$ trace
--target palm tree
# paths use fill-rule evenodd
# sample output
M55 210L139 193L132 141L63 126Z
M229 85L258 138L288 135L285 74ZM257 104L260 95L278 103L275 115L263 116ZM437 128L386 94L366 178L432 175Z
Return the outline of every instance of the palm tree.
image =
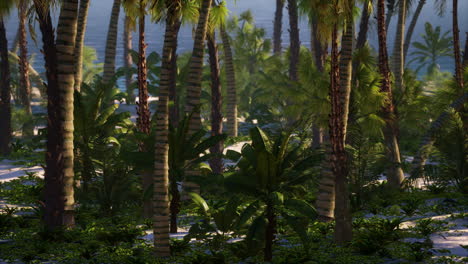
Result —
M12 7L13 3L12 1L3 1L0 5L0 77L0 149L0 155L8 155L10 152L10 145L12 137L11 122L11 103L10 68L8 56L8 41L6 35L6 30L4 22L4 17Z
M290 57L289 76L292 81L298 81L298 66L299 62L300 44L299 34L298 19L298 11L297 0L288 0L288 9L290 25Z
M234 137L238 136L237 107L237 96L236 79L236 75L234 66L233 55L229 36L226 30L225 25L220 25L220 34L222 39L224 54L224 59L226 78L227 91L226 118L226 129L229 136Z
M29 69L28 54L27 43L26 22L27 10L29 5L27 0L20 0L18 3L19 31L19 48L20 52L19 57L19 97L23 108L28 116L32 117L31 100L31 86L29 76ZM23 132L23 136L30 136L34 135L34 124L31 122L26 122L23 126L22 130Z
M397 135L398 131L398 118L394 110L393 99L389 99L389 109L392 113L392 115L387 117L388 121L387 127L384 130L385 139L387 146L387 156L391 165L388 167L387 174L387 179L392 186L399 188L404 179L404 174L401 165L401 159ZM398 16L398 22L396 32L395 44L394 44L392 69L395 79L395 89L402 91L404 88L403 78L404 68L404 59L403 52L406 15L406 0L400 0L398 8L399 11ZM390 91L381 90L388 93ZM393 98L392 97L389 93L389 98ZM391 89L390 86L387 88Z
M186 113L191 113L200 105L201 89L201 82L203 66L204 48L210 11L211 10L212 0L203 0L200 9L198 24L196 30L193 50L189 65L187 92L185 108ZM189 130L192 135L201 128L201 119L199 110L196 110L190 122ZM197 187L190 183L186 183L186 189L197 189ZM197 171L189 171L186 175L196 175Z
M52 229L64 226L68 227L74 225L74 170L73 135L74 129L73 124L74 78L75 60L73 54L75 46L78 15L78 0L63 0L61 7L57 30L57 40L54 42L54 32L50 15L50 8L48 3L41 0L33 0L42 33L43 45L48 81L47 89L48 99L48 126L45 179L45 222L47 228Z
M124 66L127 70L130 69L130 68L133 63L132 57L130 53L130 50L132 50L132 39L131 20L127 13L125 17L124 24L124 31L123 35L124 47L124 59L123 57ZM125 75L126 86L127 98L126 100L127 104L131 104L135 102L135 97L133 93L133 89L132 84L133 80L132 75L129 71Z
M386 151L387 153L387 157L391 164L388 170L387 177L390 184L395 187L400 187L404 176L400 164L401 163L398 142L396 135L396 122L394 114L393 98L390 80L390 74L388 65L387 42L387 36L385 26L385 5L383 0L379 0L378 5L378 16L379 50L379 70L382 77L381 92L387 93L387 101L382 110L386 124L384 130L384 136L387 147Z
M414 30L421 12L426 2L426 0L419 0L418 5L413 15L413 17L408 28L408 30L406 34L404 46L404 53L403 57L406 62L407 55L409 48Z
M90 0L80 0L79 12L78 17L78 25L74 54L76 62L75 77L75 90L79 92L81 89L82 78L83 64L83 54L85 33L87 24L88 12L90 4Z
M283 21L282 21L284 5L285 0L276 0L276 8L274 20L273 50L274 54L278 55L281 53L282 43L281 34L282 36L282 25Z
M153 180L154 184L154 195L153 199L154 217L154 240L155 252L157 256L164 257L170 256L170 241L169 234L170 230L169 193L169 166L168 162L169 148L168 136L169 132L169 90L171 83L171 76L174 69L172 67L172 55L177 46L177 33L173 31L175 22L178 18L178 3L167 0L164 3L167 11L166 20L166 26L162 58L159 93L159 100L156 113L155 160L155 167ZM177 232L177 227L172 231Z
M389 26L395 10L396 6L396 5L398 2L398 0L387 0L387 11L385 25L386 31L388 31Z
M114 0L109 25L107 36L105 52L104 69L103 78L103 82L106 83L110 81L113 77L115 73L115 65L116 51L118 28L118 23L120 11L121 0Z
M220 76L220 68L218 52L216 41L215 29L224 25L228 12L224 1L212 6L210 14L207 36L207 44L209 57L211 77L211 97L212 101L211 106L211 135L214 136L221 135L223 132L222 99L221 83ZM220 141L210 148L210 153L214 154L214 156L209 162L211 168L214 173L221 174L223 171L223 161L221 156L223 152L223 142Z
M416 62L418 66L416 69L417 73L422 67L427 67L427 73L432 74L438 67L438 59L445 57L451 57L453 53L451 44L453 39L449 36L450 32L448 31L442 34L440 26L433 28L430 23L425 23L425 33L422 37L424 42L413 42L413 46L414 46L416 50L410 54L415 57L407 63L409 64Z

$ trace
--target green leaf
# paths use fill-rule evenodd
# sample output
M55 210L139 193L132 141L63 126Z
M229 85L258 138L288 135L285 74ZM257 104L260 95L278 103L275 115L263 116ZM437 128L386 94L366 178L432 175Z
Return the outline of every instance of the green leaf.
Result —
M316 219L317 215L315 208L305 201L304 200L292 199L288 199L284 201L284 206L288 209L292 211L294 211L303 215L311 219Z
M196 193L191 192L187 194L191 197L191 198L194 203L202 209L202 211L206 214L208 214L209 208L208 204L206 202L200 195Z

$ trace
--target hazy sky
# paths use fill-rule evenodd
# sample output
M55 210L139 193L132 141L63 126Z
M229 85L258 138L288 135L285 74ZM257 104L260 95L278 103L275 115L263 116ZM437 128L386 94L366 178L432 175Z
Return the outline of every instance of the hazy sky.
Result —
M103 60L105 41L113 0L91 0L91 6L89 16L89 21L85 41L86 45L94 47L98 51L99 61ZM235 15L249 9L253 12L256 24L266 29L268 36L272 35L273 16L275 9L275 0L237 0L235 4L232 0L228 2L228 6L231 11L231 15ZM441 26L444 31L451 30L451 16L440 17L436 15L434 4L435 0L428 0L419 19L413 39L414 42L420 39L420 34L424 31L424 22L430 22L435 26ZM163 25L147 24L147 39L149 52L154 51L161 52L164 30ZM466 38L464 32L468 30L468 0L459 1L459 20L462 44L464 44ZM180 36L179 52L183 52L190 51L192 47L192 31L190 26L185 26L182 30ZM302 18L300 22L301 41L302 45L309 46L310 32L306 18ZM16 32L17 24L15 12L14 11L7 24L8 37L11 43ZM288 46L288 22L287 9L284 10L283 45ZM377 36L375 32L375 19L371 19L372 28L369 34L369 39L372 44L376 44ZM118 46L118 53L117 64L122 62L122 54L123 45L121 39L119 39ZM389 46L393 43L395 26L391 25L389 33ZM446 60L440 64L443 69L450 70L452 67L450 60ZM30 50L35 53L38 49L34 43L30 40ZM124 17L121 15L119 32L123 31L121 25ZM36 62L37 67L41 66L40 60ZM36 25L36 32L40 35L38 27ZM395 17L391 20L396 23L397 17ZM449 6L448 15L452 14ZM409 15L409 20L412 16L412 11ZM136 36L133 41L136 45ZM122 33L119 33L119 38L121 38Z

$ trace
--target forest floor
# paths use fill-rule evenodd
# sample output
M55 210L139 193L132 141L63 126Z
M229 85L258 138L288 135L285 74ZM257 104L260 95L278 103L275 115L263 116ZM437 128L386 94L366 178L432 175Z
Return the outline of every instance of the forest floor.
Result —
M466 207L464 210L455 211L450 214L440 212L428 211L423 213L418 211L411 217L406 216L400 227L402 229L414 228L422 219L430 219L435 223L439 223L443 224L444 228L430 234L429 237L432 242L432 253L434 257L452 256L461 260L465 257L468 257L468 211ZM44 172L43 168L39 166L28 166L21 162L10 160L0 160L0 184L20 179L21 177L32 173L39 177L43 178ZM5 211L12 208L18 209L15 214L23 214L31 208L28 204L17 204L11 203L0 196L0 211ZM425 201L426 206L438 204L443 204L448 201L450 203L453 199L443 198L430 199ZM181 226L178 233L170 235L172 238L181 239L188 233L189 226ZM240 151L246 142L239 142L226 149L231 149L236 151ZM146 235L141 238L152 244L153 236L151 230L147 230ZM424 239L420 238L413 238L404 238L404 241L414 243L424 243ZM389 216L368 214L363 217L366 218L376 217L380 218L387 218ZM21 184L34 184L27 181L22 181Z

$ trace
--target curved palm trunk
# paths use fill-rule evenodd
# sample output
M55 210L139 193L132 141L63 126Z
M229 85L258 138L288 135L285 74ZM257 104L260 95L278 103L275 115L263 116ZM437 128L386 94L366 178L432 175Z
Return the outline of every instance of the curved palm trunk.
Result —
M386 146L387 158L390 163L389 167L387 169L387 179L390 185L394 187L399 188L404 179L404 174L401 165L401 159L398 140L397 136L398 132L398 118L394 104L390 85L388 85L388 92L386 87L382 87L381 91L388 93L387 104L386 109L384 111L384 117L386 120L386 125L384 129L384 134ZM404 58L403 53L406 12L406 0L400 0L399 5L398 23L397 25L395 42L393 54L392 72L393 72L395 79L395 88L401 91L404 90L403 76L404 70Z
M151 126L149 105L148 100L149 96L148 92L147 73L146 48L145 37L145 24L144 5L140 2L142 9L140 13L139 24L139 45L138 76L138 82L139 100L137 104L137 127L140 132L149 135L150 133ZM142 171L142 185L145 192L150 187L153 181L153 177L150 171ZM143 202L143 213L144 217L149 218L152 216L152 204L151 199ZM146 152L151 146L145 146L144 142L140 142L139 147L141 151Z
M0 16L0 62L1 60L0 69L0 136L0 155L5 156L10 153L10 145L12 137L11 122L11 104L10 67L8 57L8 41L6 37L6 30L2 16Z
M118 28L118 22L120 11L121 0L114 0L107 36L105 52L104 70L103 77L103 83L107 83L114 77L115 73L115 67L116 51Z
M289 76L290 80L295 81L299 81L298 75L298 71L300 52L300 41L299 36L298 17L298 13L297 0L288 0L288 9L290 25L290 55Z
M426 2L426 0L420 0L417 7L415 11L412 19L408 28L408 30L406 34L404 46L404 54L403 56L406 62L406 60L407 54L410 46L413 33L419 17L422 10Z
M34 0L35 8L38 16L43 37L43 45L48 81L48 132L45 178L45 223L50 230L62 226L69 227L74 225L74 175L73 164L74 160L73 145L73 121L74 67L75 63L73 53L75 45L78 13L78 0L67 0L63 1L58 23L56 44L54 40L54 34L49 9L44 9L42 1Z
M27 40L26 23L27 3L25 0L21 0L19 4L19 8L18 12L20 25L19 26L20 31L19 38L19 47L20 51L19 58L19 97L22 105L27 115L32 119L31 98L31 86L29 76L29 66L28 57ZM34 125L32 122L28 122L23 124L22 131L23 136L34 136Z
M130 20L128 16L128 15L125 16L124 25L124 31L123 35L124 47L124 57L123 61L124 67L129 70L133 63L132 57L130 53L130 51L132 48L132 33L130 27ZM135 97L133 91L132 83L133 81L132 74L130 73L126 73L125 75L125 79L127 96L126 100L127 104L133 104L135 101Z
M315 60L315 64L317 68L320 72L323 72L325 61L326 55L326 48L320 41L318 34L318 25L315 17L310 21L311 25L311 50L313 53ZM319 149L323 143L323 129L314 123L312 129L313 134L312 149Z
M339 61L340 73L340 94L342 97L341 101L342 105L342 111L343 133L344 139L346 139L347 127L349 111L350 100L351 90L351 80L353 67L352 66L353 47L354 37L354 27L352 21L346 24L345 29L342 36L341 44L340 63Z
M236 81L232 50L228 33L226 31L224 26L221 26L220 31L223 44L225 65L226 74L227 92L227 97L226 116L227 120L226 124L228 135L234 137L238 136L237 107L237 96Z
M274 54L279 55L281 54L282 44L282 37L281 39L282 31L282 20L283 16L284 2L286 0L276 0L276 8L274 20L273 44L273 50Z
M211 135L213 136L222 134L223 125L222 122L222 101L220 75L220 68L218 54L218 49L215 40L215 34L214 32L207 35L207 42L211 74L211 95L212 99L211 110ZM219 156L213 158L209 162L210 166L214 173L221 174L223 171L223 162L221 156L223 152L223 142L221 141L209 149L211 153Z
M173 220L172 231L177 231L177 215L179 211L179 201L174 199L177 195L173 195L173 200L169 203L169 166L168 162L169 148L168 138L169 130L169 91L171 84L171 76L173 75L172 58L174 51L177 47L177 32L174 31L174 22L176 15L172 2L167 0L166 5L168 8L168 14L166 20L166 25L162 58L159 93L159 99L155 116L156 118L155 153L154 188L153 204L154 212L154 243L156 255L160 257L166 257L170 256L170 239L169 234L171 227L170 225Z
M79 92L81 89L82 77L83 59L83 55L84 41L87 23L88 13L90 2L89 0L80 0L79 12L78 17L78 25L75 45L74 54L75 59L76 63L75 68L75 80L74 89Z
M427 161L428 155L428 150L432 147L435 142L437 134L441 129L448 121L451 117L450 110L447 110L442 113L431 125L429 129L422 139L419 148L418 152L414 158L412 164L411 178L415 179L423 175L425 162ZM466 92L449 106L451 108L458 112L464 108L464 104L468 101L468 93Z
M203 0L200 10L199 19L195 35L195 38L192 56L189 63L189 68L187 86L187 94L185 108L186 113L193 113L189 125L189 134L191 135L201 129L201 118L199 109L195 109L200 106L202 72L203 68L204 49L206 37L209 13L211 8L212 0ZM185 188L189 191L196 191L200 188L192 183L187 182ZM186 172L186 176L198 175L197 171L191 170Z

